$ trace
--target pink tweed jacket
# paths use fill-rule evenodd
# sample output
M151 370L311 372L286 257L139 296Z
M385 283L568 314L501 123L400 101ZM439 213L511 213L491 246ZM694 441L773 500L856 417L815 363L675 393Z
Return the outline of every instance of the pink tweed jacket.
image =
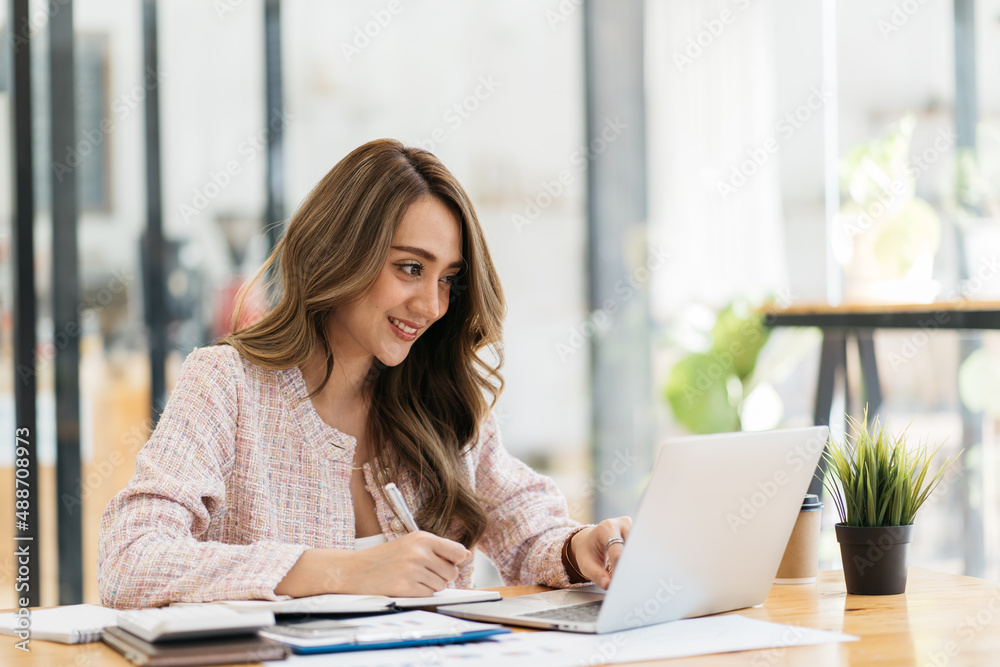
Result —
M349 487L355 440L325 423L314 410L298 367L277 372L254 365L228 345L193 350L184 363L178 382L152 436L138 454L135 474L127 486L108 504L100 525L98 583L102 604L119 608L157 606L176 601L209 601L219 599L284 599L273 591L306 548L354 549L355 534L353 505ZM489 517L489 526L478 547L496 564L506 584L570 585L560 554L565 539L580 526L569 518L566 503L553 482L511 456L504 448L493 416L482 425L479 438L465 458L466 472ZM379 494L371 468L365 464L364 474L383 534L391 541L406 531ZM401 475L393 479L414 511L422 505L413 481ZM471 587L472 559L461 567L456 587Z

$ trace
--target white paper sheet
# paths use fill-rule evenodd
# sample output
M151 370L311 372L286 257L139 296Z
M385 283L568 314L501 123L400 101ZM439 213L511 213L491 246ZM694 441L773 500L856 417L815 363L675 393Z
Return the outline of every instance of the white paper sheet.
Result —
M559 632L516 633L480 642L458 645L291 657L287 661L268 663L278 667L407 667L462 666L491 667L526 667L531 664L549 667L571 667L661 659L756 649L777 648L858 640L856 636L755 620L738 615L726 615L683 620L603 635L587 635Z

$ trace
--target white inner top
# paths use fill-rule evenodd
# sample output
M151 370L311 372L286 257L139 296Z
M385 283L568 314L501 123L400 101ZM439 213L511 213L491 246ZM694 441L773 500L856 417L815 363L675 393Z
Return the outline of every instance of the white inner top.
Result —
M369 548L374 547L387 542L387 538L382 534L377 534L371 536L355 539L355 551L358 551Z

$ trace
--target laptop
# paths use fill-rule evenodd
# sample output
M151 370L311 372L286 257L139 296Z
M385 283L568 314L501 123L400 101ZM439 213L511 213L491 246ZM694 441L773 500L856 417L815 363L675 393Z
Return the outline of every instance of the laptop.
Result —
M828 438L828 427L817 427L672 438L660 449L607 592L595 585L438 609L440 613L473 620L585 633L604 633L754 606L766 601L799 511Z

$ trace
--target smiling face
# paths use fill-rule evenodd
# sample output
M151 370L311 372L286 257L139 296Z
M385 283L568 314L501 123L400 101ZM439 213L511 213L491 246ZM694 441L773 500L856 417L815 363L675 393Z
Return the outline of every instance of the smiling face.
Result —
M358 299L334 313L330 325L331 341L335 357L375 357L388 366L396 366L406 358L414 341L426 332L429 326L442 317L448 308L451 285L463 267L461 226L455 214L437 198L423 197L407 208L394 235L386 261L373 285Z

